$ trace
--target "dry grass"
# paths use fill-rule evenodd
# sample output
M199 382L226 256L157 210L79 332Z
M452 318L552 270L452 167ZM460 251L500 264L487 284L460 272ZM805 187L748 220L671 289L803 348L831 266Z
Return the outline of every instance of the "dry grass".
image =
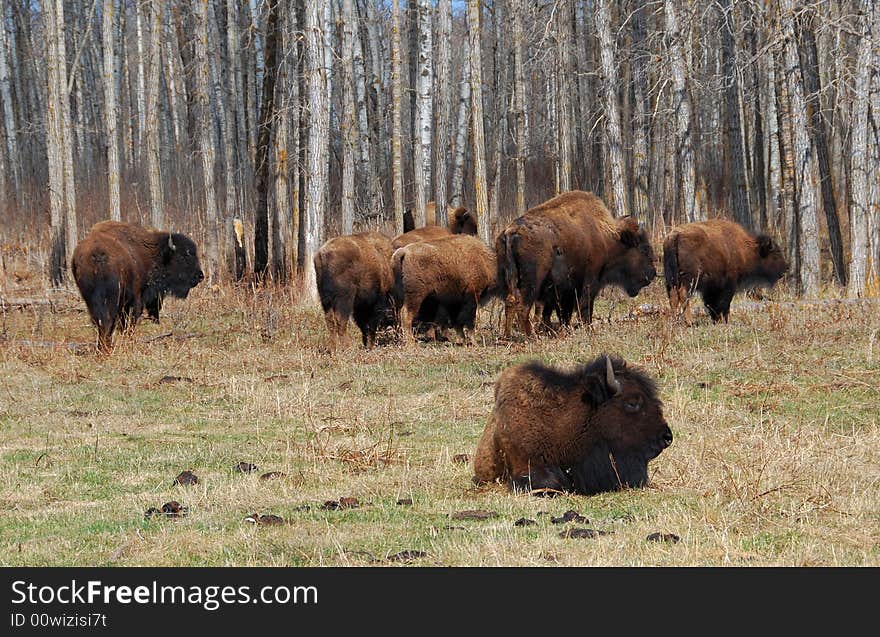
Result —
M0 277L1 297L52 301L0 310L0 503L0 565L658 565L880 565L880 315L877 304L824 302L807 306L768 301L757 305L740 296L729 326L711 326L704 317L690 330L654 314L624 321L637 304L614 293L603 294L595 329L578 329L559 339L500 341L497 307L482 312L477 346L387 344L372 351L361 350L356 333L349 347L332 356L325 352L323 320L316 308L299 305L291 289L196 288L189 300L168 302L161 326L145 322L106 359L79 345L95 339L82 303L73 290L47 291L26 258L10 259ZM652 487L591 497L540 498L510 494L501 487L473 487L469 467L454 456L472 453L491 406L492 382L506 365L533 357L566 366L603 352L615 352L656 376L676 441L651 465ZM607 534L593 539L561 539L562 527L549 519L574 508ZM143 511L173 499L190 508L186 518L144 520ZM251 512L280 514L287 524L265 527L243 521ZM451 520L451 513L482 508L499 514L486 520ZM345 496L358 498L358 508L327 510L321 504ZM196 486L171 486L175 475L189 468L201 479ZM657 281L636 302L665 304ZM646 542L652 532L675 533L679 544ZM406 549L428 553L410 562L385 559ZM251 475L232 471L240 460L259 465ZM260 473L282 471L286 476L262 481ZM514 527L521 516L535 520L535 526Z

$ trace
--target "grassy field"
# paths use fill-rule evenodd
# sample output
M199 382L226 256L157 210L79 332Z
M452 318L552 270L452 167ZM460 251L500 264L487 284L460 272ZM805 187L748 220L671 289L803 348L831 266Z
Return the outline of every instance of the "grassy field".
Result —
M712 326L704 316L690 329L656 315L633 317L638 302L665 305L658 280L634 301L604 292L594 328L532 342L500 339L498 307L481 312L477 346L420 343L406 348L395 342L364 352L350 327L351 345L332 356L325 352L323 319L317 309L296 303L290 290L198 286L187 301L169 301L161 325L145 322L106 359L77 344L93 342L94 332L75 289L47 292L34 273L9 270L0 279L4 299L53 300L51 305L6 306L0 317L0 565L21 565L880 565L880 306L876 302L795 304L782 293L758 305L738 296L728 326ZM508 493L503 486L474 487L464 454L471 456L491 408L492 384L504 367L533 357L566 367L605 352L616 353L656 376L675 441L650 467L651 487L588 497L539 498ZM144 517L146 509L174 500L189 509L184 518ZM607 532L594 538L560 538L566 529L581 526ZM252 513L281 515L283 525L253 524L245 519ZM198 475L198 485L174 486L174 477L186 469ZM554 523L567 509L579 512L589 523ZM651 542L646 536L658 532L678 535L679 542ZM356 508L324 506L341 498L356 498ZM489 511L483 519L459 519L458 512ZM258 465L252 474L233 470L240 461ZM267 480L259 476L272 470L285 474ZM515 526L520 517L536 522Z

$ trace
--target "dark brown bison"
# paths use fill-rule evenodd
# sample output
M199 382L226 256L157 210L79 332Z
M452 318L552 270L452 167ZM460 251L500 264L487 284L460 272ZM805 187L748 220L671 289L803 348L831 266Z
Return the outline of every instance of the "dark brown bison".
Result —
M579 310L585 322L591 323L595 298L605 286L614 285L622 287L630 296L634 296L655 278L654 253L646 233L632 217L613 218L601 200L590 192L569 191L531 209L508 225L496 240L498 278L506 309L505 334L509 335L513 319L517 317L521 331L528 335L532 334L530 315L535 306L546 324L555 310L561 324L568 325L575 310ZM564 287L554 282L563 271L566 277Z
M393 276L391 269L392 246L389 238L377 232L369 231L361 233L336 237L327 241L314 256L317 287L330 338L330 350L335 351L339 341L345 334L349 318L353 317L361 332L363 345L369 348L374 345L378 328L387 321L389 314L394 315Z
M764 285L771 287L784 275L788 268L782 250L772 238L764 234L754 235L732 220L718 219L682 225L670 233L664 241L664 272L666 288L673 314L681 312L689 325L692 321L688 299L695 290L700 292L705 306L713 322L728 321L731 300L739 289Z
M654 382L644 372L628 366L619 358L602 356L571 371L561 371L535 361L507 368L496 381L494 408L476 448L473 464L475 483L505 480L514 489L523 491L550 490L589 494L645 485L648 480L647 464L672 443L672 433L664 418Z
M478 238L469 235L457 234L433 240L412 243L394 251L392 265L395 282L395 297L401 300L400 322L405 341L412 339L413 321L434 324L441 328L454 327L465 341L471 341L478 306L493 297L496 287L496 267L494 252Z
M135 224L112 221L104 221L93 226L88 234L74 249L71 264L72 273L98 332L98 348L105 352L111 351L113 330L118 327L124 330L134 326L145 309L151 319L158 322L163 299L168 295L186 299L190 290L205 278L199 263L195 242L185 235L151 229Z
M474 218L466 208L461 207L454 209L450 208L447 227L439 226L433 223L433 217L426 226L417 229L413 228L411 212L407 211L404 217L404 232L396 237L392 242L394 249L396 249L417 241L430 240L444 237L453 234L477 235L477 226Z
M439 225L436 210L436 204L434 201L426 202L425 211L425 227ZM452 232L456 233L453 228L456 218L467 212L466 208L447 206L447 225ZM414 209L408 209L404 211L403 224L404 233L415 229ZM475 230L469 234L477 234Z

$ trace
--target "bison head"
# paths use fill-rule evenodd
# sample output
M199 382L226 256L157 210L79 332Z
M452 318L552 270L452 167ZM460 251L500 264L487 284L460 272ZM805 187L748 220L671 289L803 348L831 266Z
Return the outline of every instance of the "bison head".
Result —
M454 234L462 234L477 235L477 228L476 221L466 208L460 206L452 212L448 221L448 228Z
M771 237L762 234L756 237L757 256L756 271L755 273L756 277L766 281L771 286L777 282L788 270L788 264L780 247Z
M656 276L655 261L655 255L646 231L640 227L637 221L631 217L623 217L618 224L618 245L606 266L603 278L605 283L616 284L623 288L629 296L634 297L639 293L641 289L651 283Z
M161 268L160 285L161 293L169 293L178 298L186 298L190 290L201 282L204 278L197 254L197 248L194 242L188 237L181 233L168 234L168 240L162 243L161 252L162 263Z
M578 493L590 494L623 488L644 486L648 479L647 466L649 461L658 456L673 441L672 433L663 416L662 403L658 398L655 383L640 370L627 367L623 360L606 356L598 358L585 368L582 375L583 401L593 408L591 422L587 424L595 434L595 443L584 459L568 471Z

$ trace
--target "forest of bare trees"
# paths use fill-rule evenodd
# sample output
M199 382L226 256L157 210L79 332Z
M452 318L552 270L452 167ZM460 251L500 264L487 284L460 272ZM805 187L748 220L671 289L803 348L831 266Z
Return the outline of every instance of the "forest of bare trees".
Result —
M466 206L477 216L482 239L490 242L503 225L528 208L566 189L589 189L602 196L616 215L635 214L659 240L670 225L722 215L780 238L792 260L791 288L808 297L833 284L855 297L880 294L880 10L873 0L826 2L735 0L409 0L0 0L0 238L46 247L46 271L54 283L63 282L72 247L96 221L112 217L188 232L198 240L206 272L215 281L243 276L242 263L234 259L235 219L243 220L248 242L246 271L281 282L295 279L314 290L311 255L331 236L365 227L400 232L404 208L411 208L418 225L428 201Z

